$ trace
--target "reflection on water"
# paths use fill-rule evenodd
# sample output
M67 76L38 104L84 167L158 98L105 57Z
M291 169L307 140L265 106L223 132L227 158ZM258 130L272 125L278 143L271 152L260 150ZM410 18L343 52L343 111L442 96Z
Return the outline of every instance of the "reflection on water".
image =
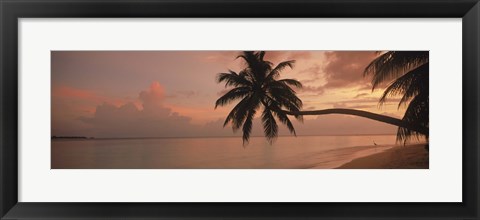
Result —
M359 152L369 150L373 152L395 144L395 135L382 135L380 136L312 136L290 137L279 137L273 145L269 145L263 137L252 137L248 145L243 148L241 138L237 137L215 138L174 138L152 139L126 139L80 140L52 140L52 169L72 168L85 169L111 168L128 169L168 169L185 168L189 169L202 168L261 168L265 169L274 168L334 168L359 156ZM373 141L379 146L374 147Z

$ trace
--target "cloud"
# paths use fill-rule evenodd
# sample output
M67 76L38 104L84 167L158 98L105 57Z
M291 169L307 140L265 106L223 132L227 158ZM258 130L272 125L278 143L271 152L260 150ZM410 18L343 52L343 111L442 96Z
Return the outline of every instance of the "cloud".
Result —
M343 135L378 134L395 134L397 130L397 127L392 125L387 124L360 117L345 115L323 115L316 118L317 119L305 120L303 124L296 122L295 126L297 129L297 134L302 135Z
M323 73L323 68L321 65L314 63L309 65L308 66L308 67L300 71L299 70L299 74L308 74L311 78L307 80L304 80L302 81L306 83L311 82L315 82Z
M54 85L52 88L52 96L51 105L52 117L51 121L52 125L52 134L63 136L73 136L81 134L88 135L92 127L91 124L85 123L84 121L78 120L78 118L90 116L96 112L96 106L104 102L109 103L113 106L120 106L133 100L128 98L113 98L98 94L91 90L83 89L62 85Z
M129 102L118 106L105 102L97 106L93 115L89 117L83 116L77 118L78 121L89 126L88 131L82 130L84 136L93 136L99 138L132 137L184 137L207 136L231 136L232 132L228 129L223 129L223 121L215 121L207 123L203 125L192 124L192 118L180 114L167 107L166 98L166 92L163 86L158 82L153 82L147 89L140 92L138 96L140 107L132 102ZM56 135L77 135L80 130L67 127L67 130L61 131L56 130Z
M100 104L104 102L112 103L118 106L128 102L135 101L128 97L122 98L115 98L99 94L94 91L90 90L77 88L63 85L55 85L52 89L52 101L53 103L62 101L71 103L76 105L81 104ZM90 105L84 105L86 106L81 106L81 108L90 108Z
M161 107L162 103L165 98L165 91L163 87L161 86L159 82L153 82L148 90L140 92L139 96L139 100L143 103L143 108L147 110L154 109L157 107Z
M346 108L347 106L347 104L342 102L338 102L340 103L333 103L333 108Z
M375 113L381 114L397 118L401 118L404 112L398 111L398 106L399 98L390 98L387 103L381 104L380 105L378 101L379 99L375 97L366 97L364 98L359 98L350 100L346 100L333 102L326 102L325 105L330 105L334 108L360 109ZM380 112L381 110L385 110L387 109L394 109L396 110L389 113L385 112Z
M365 98L348 100L332 102L328 102L324 104L329 104L333 105L334 108L356 108L353 106L363 106L364 109L366 107L364 106L374 107L378 105L378 98L372 98Z
M325 91L323 86L305 86L305 85L300 89L298 89L302 92L307 93L312 93L316 95L320 95L324 93Z
M295 60L306 59L310 59L312 57L311 52L312 51L291 51L289 55L288 56L287 55L288 59Z
M176 92L177 95L181 97L190 98L194 96L199 94L198 92L191 90L187 90L183 91L180 91Z
M85 99L95 101L97 101L101 99L101 97L97 96L94 92L90 91L62 85L58 86L53 87L52 92L52 96L56 98L80 99Z
M136 107L138 106L131 102L118 106L104 102L97 106L92 117L79 117L77 120L81 121L84 125L82 129L76 128L71 132L84 132L81 134L73 134L76 135L93 136L98 138L131 137L190 137L213 136L224 136L241 135L241 132L233 133L230 126L223 128L223 118L206 123L201 125L193 124L191 118L180 114L167 107L165 101L165 90L161 84L157 82L153 82L146 90L140 92L138 98L140 100L142 108ZM363 118L340 115L323 115L316 118L306 119L304 123L294 121L298 135L369 134L390 133L395 133L395 127ZM263 136L263 132L260 119L257 117L254 121L254 125L252 136ZM281 125L280 135L289 135L288 131Z
M276 64L283 61L290 60L297 60L295 61L303 60L311 58L311 52L309 51L266 51L265 60L271 61L275 64Z
M354 96L355 99L358 98L364 97L369 95L369 93L360 93Z
M328 102L324 104L330 104L334 108L344 108L361 109L365 109L369 108L374 109L380 107L379 102L379 98L374 97L370 97L360 98L365 96L363 96L363 95L358 98L350 100L339 101L333 102ZM400 99L398 98L390 98L388 103L397 103Z
M367 65L377 56L375 52L371 51L336 51L334 52L325 52L327 65L326 63L323 70L327 81L325 87L334 88L353 86L369 84L370 79L363 76L363 72Z
M241 51L208 51L210 52L206 52L205 56L202 56L201 59L203 61L209 63L221 62L226 63L234 61L236 57L240 54Z
M188 128L191 118L182 116L177 113L173 112L168 108L164 106L165 94L164 88L157 82L153 82L148 89L140 92L138 98L141 103L142 109L139 109L132 101L119 106L114 105L106 102L97 106L93 117L79 117L80 120L92 126L92 136L101 137L144 137L163 136L174 136L182 133L191 134Z

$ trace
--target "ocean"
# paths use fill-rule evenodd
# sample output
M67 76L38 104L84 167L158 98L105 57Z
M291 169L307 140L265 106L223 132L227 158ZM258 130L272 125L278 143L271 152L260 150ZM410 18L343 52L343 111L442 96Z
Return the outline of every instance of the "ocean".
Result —
M189 138L155 138L133 139L87 139L83 140L63 139L52 139L51 158L51 169L58 169L295 169L318 168L335 168L356 158L389 149L396 144L396 135L363 135L361 136L300 136L296 137L286 136L278 137L271 146L264 137L251 137L249 144L243 147L241 137Z

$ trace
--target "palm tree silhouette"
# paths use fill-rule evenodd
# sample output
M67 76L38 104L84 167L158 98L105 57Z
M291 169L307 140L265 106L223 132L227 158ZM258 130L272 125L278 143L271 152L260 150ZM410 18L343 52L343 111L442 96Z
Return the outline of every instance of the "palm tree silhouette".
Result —
M261 118L266 138L271 143L278 134L278 126L275 118L287 126L289 130L292 134L296 135L295 130L286 112L281 109L286 109L289 111L298 112L302 106L302 101L296 96L296 92L291 87L301 88L302 84L298 81L293 79L278 79L281 71L288 67L292 68L295 61L291 60L282 62L274 67L272 63L264 60L265 51L256 52L246 51L236 58L241 58L246 62L247 67L238 73L230 70L228 73L220 73L217 78L218 83L225 82L226 87L230 86L234 87L216 101L215 108L226 105L238 99L241 99L228 115L224 123L224 127L231 121L234 131L242 127L244 144L248 143L251 131L254 116L262 105L263 109ZM296 119L303 120L302 115L294 115Z
M364 75L372 75L372 91L383 83L389 83L378 103L384 104L388 97L403 95L398 105L399 108L408 104L408 106L402 120L410 124L428 129L429 125L429 51L391 51L383 54L378 57L369 64L364 71ZM397 133L397 141L406 141L412 136L424 135L428 140L428 132L424 133L413 130L403 127L399 127Z
M246 67L238 73L230 70L228 73L220 73L217 78L218 83L224 82L226 87L232 86L233 88L216 101L215 108L226 105L236 100L241 99L228 115L224 123L224 127L231 122L234 132L242 126L244 144L248 142L250 135L254 116L260 107L264 107L261 118L266 138L271 144L278 134L278 126L276 122L275 117L279 119L282 123L286 125L292 134L296 135L295 130L288 116L289 115L294 116L297 120L303 121L303 115L345 114L363 117L383 122L405 128L406 131L415 132L419 134L428 135L428 127L422 126L407 120L403 120L383 115L360 110L352 109L337 108L307 111L300 111L303 102L296 96L296 92L291 87L301 88L302 84L298 81L294 79L278 79L281 71L288 67L293 68L294 61L292 60L281 62L274 69L272 63L264 60L265 52L263 51L257 52L245 51L236 58L242 58L246 63Z

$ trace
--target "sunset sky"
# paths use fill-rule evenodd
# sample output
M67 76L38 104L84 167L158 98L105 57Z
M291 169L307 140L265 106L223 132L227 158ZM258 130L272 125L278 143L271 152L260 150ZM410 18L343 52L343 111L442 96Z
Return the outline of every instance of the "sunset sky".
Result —
M234 59L240 51L117 51L111 52L89 51L54 51L51 53L52 75L52 135L62 136L123 137L172 137L225 136L240 135L241 132L234 134L230 127L223 128L223 122L233 105L214 109L216 99L227 91L223 84L217 84L215 80L217 74L231 69L238 72L245 64L239 59ZM284 70L280 78L294 78L303 83L304 88L297 91L304 104L303 110L334 108L349 108L360 109L401 118L404 112L404 108L397 109L398 99L393 98L386 105L378 106L378 100L384 89L371 91L370 77L363 77L363 68L378 55L372 51L357 52L345 51L267 51L265 58L275 64L287 60L296 60L294 68ZM305 122L294 122L298 135L392 134L396 134L396 127L367 119L342 115L305 116ZM263 136L258 114L254 124L253 136ZM288 135L286 130L283 126L280 131L280 135Z

